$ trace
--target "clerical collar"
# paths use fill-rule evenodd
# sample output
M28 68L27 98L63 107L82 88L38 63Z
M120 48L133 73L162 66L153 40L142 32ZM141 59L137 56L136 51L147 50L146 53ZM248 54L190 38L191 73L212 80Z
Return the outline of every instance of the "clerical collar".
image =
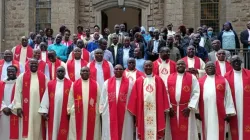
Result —
M153 77L153 74L147 75L146 73L146 77Z
M83 82L88 82L90 80L88 79L86 80L82 79Z
M7 80L7 78L3 81L7 84L11 84L16 82L16 79L12 80Z
M215 75L206 75L211 78L215 77Z
M239 71L233 69L234 72L237 73L242 73L242 69Z
M116 76L116 80L121 80L122 78L123 77L117 78Z
M57 78L57 81L64 81L64 77L63 79L59 79L57 76L56 80Z
M178 75L185 75L183 74L186 72L182 73L177 72Z
M218 62L223 63L225 63L225 61L222 61L218 60Z
M101 62L96 61L97 64L102 64L103 63L103 59Z

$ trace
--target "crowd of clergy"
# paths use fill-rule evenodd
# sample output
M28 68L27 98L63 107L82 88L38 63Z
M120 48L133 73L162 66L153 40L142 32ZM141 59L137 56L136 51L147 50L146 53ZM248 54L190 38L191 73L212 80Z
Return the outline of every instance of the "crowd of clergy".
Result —
M225 23L222 37L212 37L211 28L204 26L198 28L197 33L187 34L185 26L180 26L177 32L172 31L172 24L160 31L151 27L147 34L144 27L135 27L127 33L124 24L114 26L114 33L109 34L109 29L104 29L104 35L100 34L99 25L94 27L95 32L91 35L88 27L83 33L83 27L78 26L78 34L73 34L70 41L71 31L64 26L59 29L60 33L54 38L52 29L40 30L38 34L31 33L29 38L23 36L20 43L11 50L6 50L0 62L0 140L138 140L250 140L250 111L246 111L250 108L250 71L242 67L243 63L242 58L237 55L231 56L230 52L221 47L233 44L237 49L237 40L228 40L234 32L230 23ZM247 26L250 33L250 21ZM250 44L250 37L246 41ZM241 40L245 41L243 36Z

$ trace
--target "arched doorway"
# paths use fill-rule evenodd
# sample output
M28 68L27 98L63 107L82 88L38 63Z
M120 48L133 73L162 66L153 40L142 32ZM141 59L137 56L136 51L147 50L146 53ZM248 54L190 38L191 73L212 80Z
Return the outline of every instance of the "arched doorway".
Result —
M141 26L141 9L137 8L128 7L124 8L113 7L108 9L102 10L102 27L105 28L109 28L111 32L114 32L114 25L117 24L122 24L122 23L126 25L126 29L128 29L128 30L134 27L135 26Z

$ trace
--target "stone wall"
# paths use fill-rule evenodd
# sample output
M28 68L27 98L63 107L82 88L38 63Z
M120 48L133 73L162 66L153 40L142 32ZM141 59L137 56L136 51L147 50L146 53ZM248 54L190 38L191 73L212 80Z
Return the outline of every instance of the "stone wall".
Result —
M79 24L83 26L85 28L89 28L90 26L92 31L93 31L93 27L95 24L95 18L93 12L93 8L92 3L94 3L90 0L79 0Z
M152 0L150 3L150 15L148 15L148 27L151 27L152 26L159 29L163 27L164 27L164 0Z

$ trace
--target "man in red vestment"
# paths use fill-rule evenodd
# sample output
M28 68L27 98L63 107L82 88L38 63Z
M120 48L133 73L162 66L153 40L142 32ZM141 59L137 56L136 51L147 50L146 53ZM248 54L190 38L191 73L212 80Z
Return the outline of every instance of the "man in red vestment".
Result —
M160 57L155 61L153 63L154 66L153 73L158 76L161 77L164 82L165 86L167 82L167 80L169 75L175 72L176 72L176 63L172 60L169 59L170 53L170 49L166 47L162 47L159 52L160 53Z
M27 71L19 76L16 81L16 87L14 99L13 104L13 110L17 112L17 116L21 118L22 118L22 127L21 125L22 131L22 138L25 139L33 140L35 139L40 140L45 138L45 125L41 118L41 117L38 112L40 105L41 100L47 86L47 81L46 77L42 72L38 71L38 60L32 58L29 62L30 64L30 71Z
M225 50L220 49L217 53L216 56L218 59L219 60L215 61L216 70L216 74L224 76L225 74L233 69L229 62L226 60L226 54Z
M39 47L41 50L41 58L40 59L47 63L49 61L48 57L47 44L45 42L41 42L39 46Z
M163 138L166 125L165 120L165 115L166 111L170 108L169 100L168 98L166 89L162 79L158 76L153 74L153 65L152 61L145 61L144 66L144 70L146 75L145 77L141 77L137 79L132 89L131 95L128 104L127 109L129 110L131 114L135 116L136 121L136 125L138 134L138 138L142 140L148 139L153 140L158 140Z
M249 70L242 68L241 67L242 61L239 56L235 55L234 55L231 60L231 64L233 68L234 69L225 74L225 77L228 81L231 89L234 102L237 114L238 115L233 117L230 121L230 136L232 140L248 140L250 137L250 113L249 109L250 105L250 74Z
M134 67L136 67L136 63L134 58L130 58L126 61L128 61L128 68L125 70L123 74L132 82L134 83L136 80L137 79L142 76L144 76L144 73L143 73L139 71Z
M26 61L32 57L32 47L30 46L28 46L28 38L24 36L21 39L21 44L16 46L12 49L14 61L15 60L19 61L24 67Z
M62 67L66 68L66 64L64 62L57 58L56 53L53 49L52 51L49 51L48 54L49 63L48 61L49 70L50 78L51 80L56 79L56 71L59 66L64 66Z
M43 96L40 107L38 111L42 116L45 121L48 121L48 131L47 137L48 135L48 140L56 140L58 139L63 140L67 140L68 138L69 122L67 114L67 110L68 98L70 90L72 83L69 79L65 78L65 73L66 75L65 68L61 66L57 68L57 79L49 81L47 85L48 88L46 90ZM57 120L59 119L60 121Z

